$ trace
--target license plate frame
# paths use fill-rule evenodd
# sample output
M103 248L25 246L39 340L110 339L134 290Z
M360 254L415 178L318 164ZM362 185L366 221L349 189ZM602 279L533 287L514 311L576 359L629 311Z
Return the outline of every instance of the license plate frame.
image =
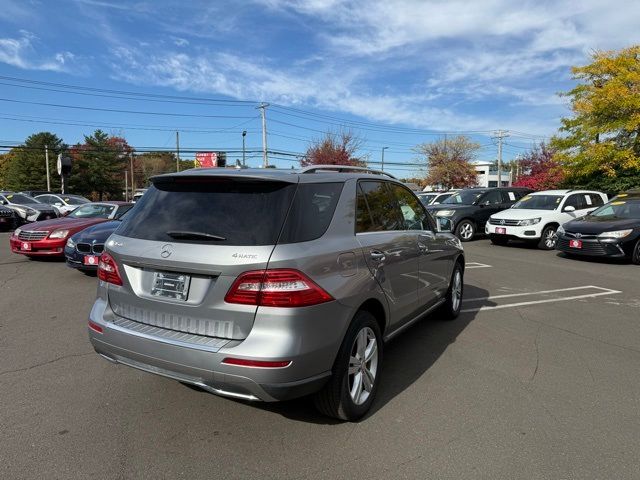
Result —
M97 267L99 263L99 256L95 255L85 255L83 259L83 265L88 266L95 266Z
M182 301L186 301L188 298L191 276L181 273L167 272L156 271L153 275L153 279L151 291L151 295L161 298Z
M21 245L21 250L24 251L30 251L32 250L31 245L30 243L26 242L22 242Z
M500 234L502 235L506 234L506 228L504 227L496 227L495 232L496 234Z
M569 242L569 247L571 248L578 249L582 249L583 245L583 244L582 240L572 239Z

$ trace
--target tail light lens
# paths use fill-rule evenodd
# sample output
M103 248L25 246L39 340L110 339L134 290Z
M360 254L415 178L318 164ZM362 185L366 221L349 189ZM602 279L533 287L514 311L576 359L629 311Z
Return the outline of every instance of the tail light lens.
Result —
M121 286L123 283L116 263L112 256L105 252L103 252L100 257L98 267L98 278L103 281L117 285Z
M233 284L225 297L225 302L240 304L276 307L301 307L314 305L334 300L332 296L301 272L290 269L272 269L268 270L250 271L240 275Z
M229 365L241 366L255 368L285 368L289 366L292 362L288 360L282 361L269 361L251 360L229 357L225 357L221 363Z

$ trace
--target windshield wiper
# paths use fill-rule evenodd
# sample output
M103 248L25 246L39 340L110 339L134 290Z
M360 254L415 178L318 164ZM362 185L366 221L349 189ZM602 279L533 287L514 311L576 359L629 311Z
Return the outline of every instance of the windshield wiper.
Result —
M227 238L222 236L202 232L190 231L167 231L166 234L176 239L206 240L219 241L223 241Z

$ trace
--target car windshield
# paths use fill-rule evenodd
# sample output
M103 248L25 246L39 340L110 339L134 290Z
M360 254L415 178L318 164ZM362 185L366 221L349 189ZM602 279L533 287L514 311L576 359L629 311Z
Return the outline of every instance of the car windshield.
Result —
M108 218L116 207L114 205L98 204L87 204L78 208L68 215L68 218Z
M41 203L41 202L30 196L23 194L7 194L5 196L10 203L19 204Z
M527 195L514 204L512 208L517 209L547 210L555 210L559 205L563 198L563 195Z
M486 192L485 190L467 190L455 193L441 203L444 204L453 204L472 205L480 196Z
M89 200L83 197L75 196L66 196L68 197L63 197L64 202L69 205L82 205L90 202Z
M588 217L592 217L596 219L604 221L614 219L636 219L640 220L640 198L635 198L633 199L617 199L593 211Z

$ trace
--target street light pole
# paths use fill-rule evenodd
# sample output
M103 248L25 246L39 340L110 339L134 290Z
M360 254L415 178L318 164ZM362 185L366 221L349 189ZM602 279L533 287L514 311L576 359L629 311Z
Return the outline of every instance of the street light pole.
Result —
M390 147L382 147L381 152L381 171L384 171L384 151Z
M246 165L246 158L245 143L245 139L247 132L246 130L243 130L242 135L242 164L244 168Z
M50 182L49 158L48 149L48 145L45 145L45 153L46 171L47 191L49 192L51 191Z

